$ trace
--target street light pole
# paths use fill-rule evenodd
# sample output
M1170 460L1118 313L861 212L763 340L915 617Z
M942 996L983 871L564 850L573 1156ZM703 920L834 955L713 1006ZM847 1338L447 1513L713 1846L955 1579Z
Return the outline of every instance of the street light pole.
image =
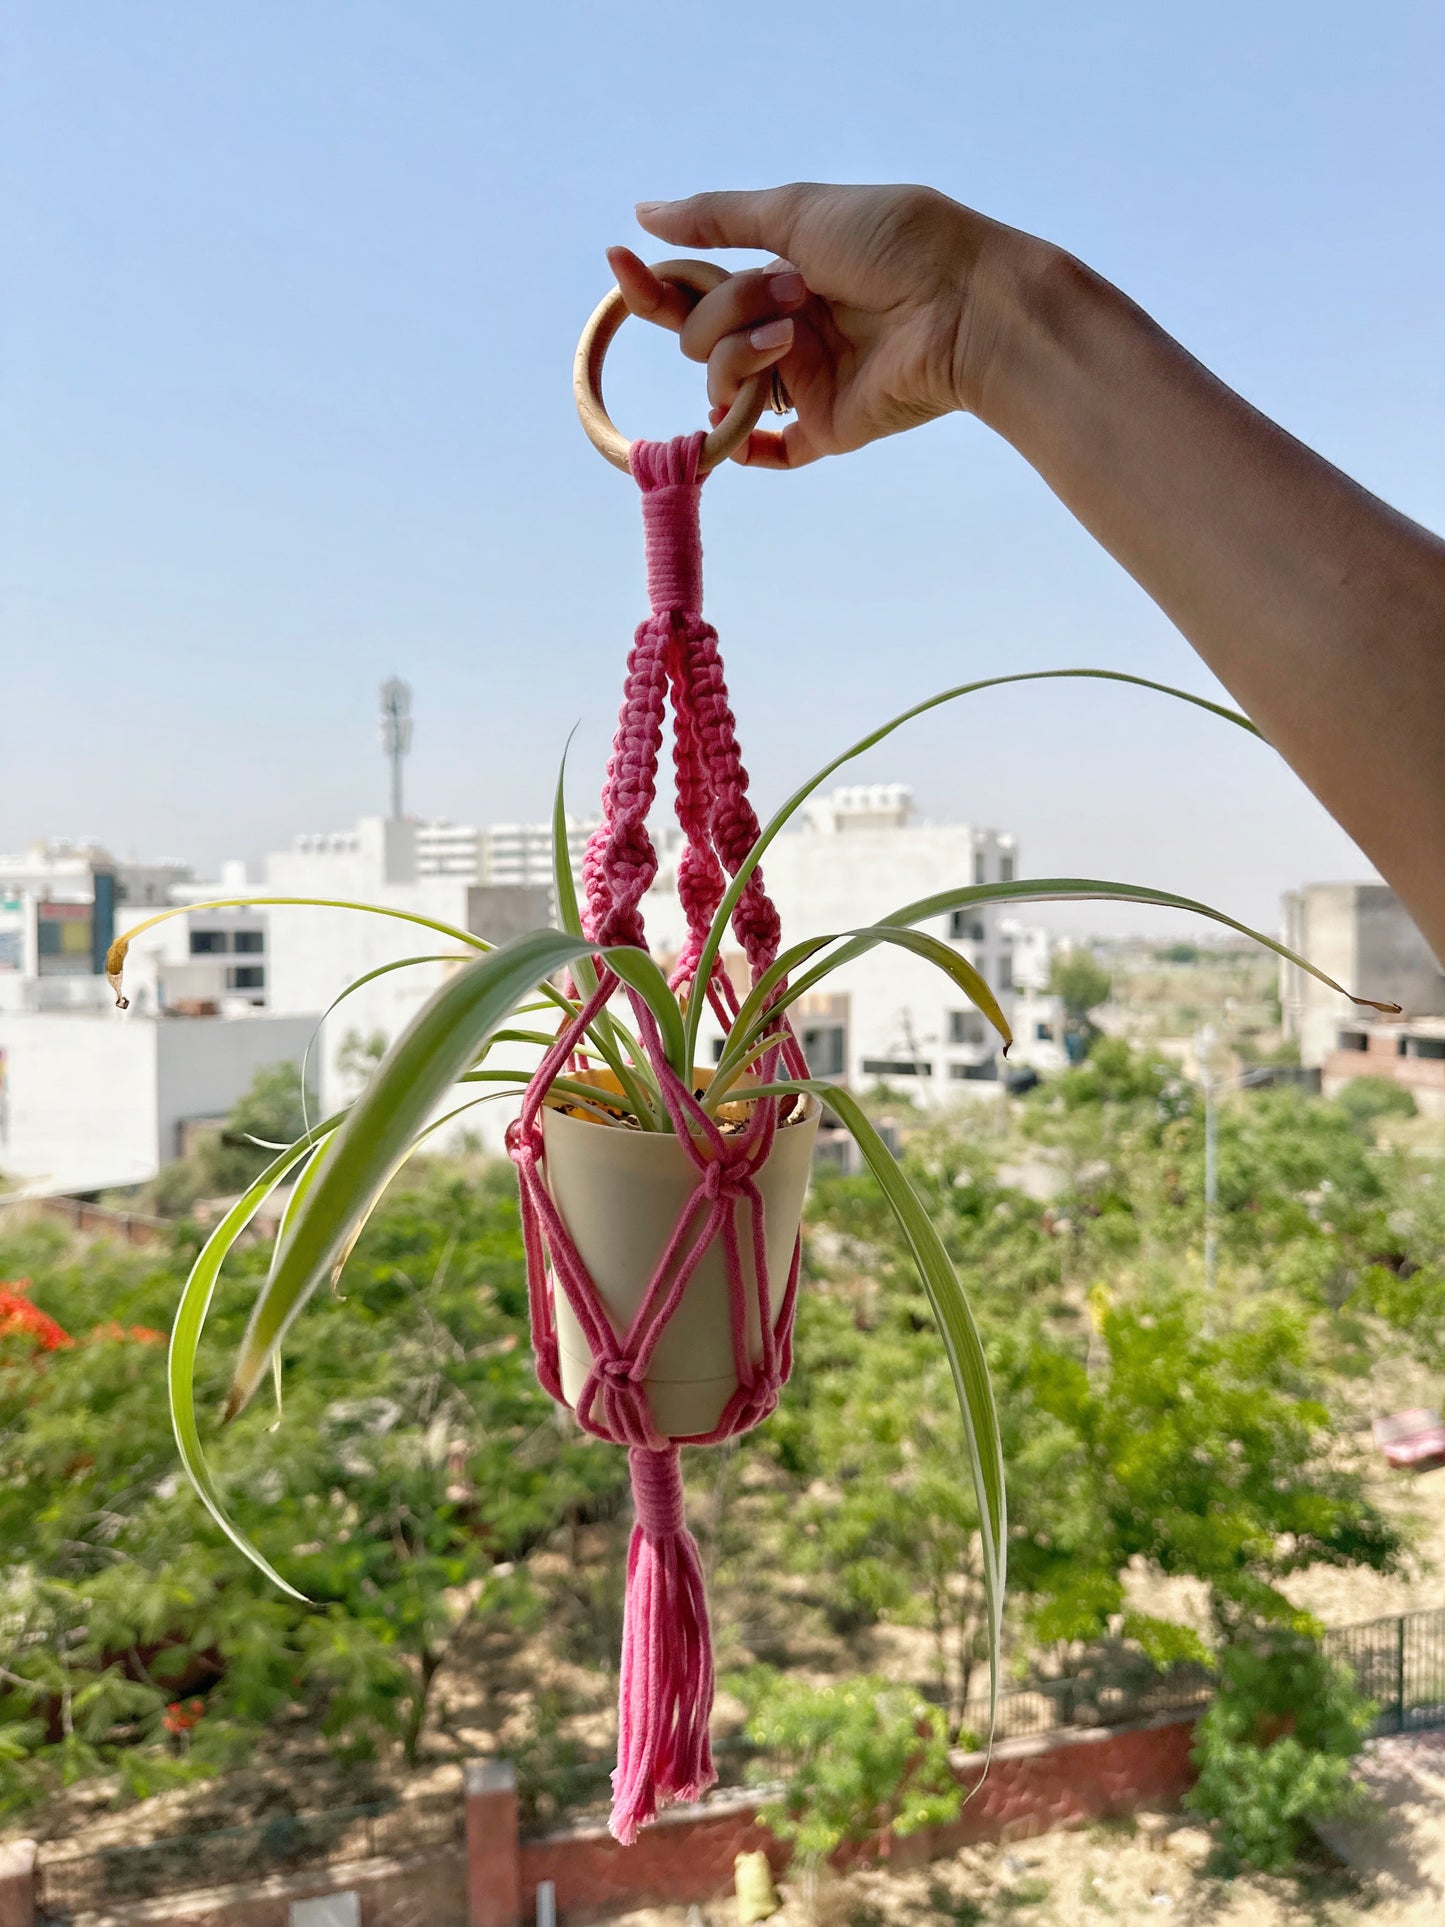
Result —
M1205 1024L1195 1044L1205 1108L1204 1269L1206 1300L1213 1305L1217 1264L1217 1139L1216 1084L1213 1061L1215 1034L1213 1026Z

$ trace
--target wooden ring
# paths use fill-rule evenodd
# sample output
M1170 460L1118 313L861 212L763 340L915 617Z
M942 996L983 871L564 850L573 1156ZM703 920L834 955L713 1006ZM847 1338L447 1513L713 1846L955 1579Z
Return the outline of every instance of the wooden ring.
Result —
M629 312L619 287L614 287L592 313L581 335L574 360L574 394L579 417L590 440L603 456L616 467L628 472L631 443L615 426L608 413L602 395L602 371L606 353ZM769 370L746 380L722 422L708 433L699 458L699 475L707 474L744 443L761 416L769 391ZM727 272L714 263L700 260L669 260L653 265L652 272L659 278L704 296L728 278Z

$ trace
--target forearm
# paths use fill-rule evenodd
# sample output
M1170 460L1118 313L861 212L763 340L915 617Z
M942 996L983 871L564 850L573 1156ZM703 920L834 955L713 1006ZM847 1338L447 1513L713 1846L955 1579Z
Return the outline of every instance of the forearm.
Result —
M1268 738L1394 885L1438 953L1445 956L1445 544L1384 505L1253 409L1205 370L1119 292L1058 251L1031 244L1018 250L1010 270L1011 310L975 405L1166 612Z

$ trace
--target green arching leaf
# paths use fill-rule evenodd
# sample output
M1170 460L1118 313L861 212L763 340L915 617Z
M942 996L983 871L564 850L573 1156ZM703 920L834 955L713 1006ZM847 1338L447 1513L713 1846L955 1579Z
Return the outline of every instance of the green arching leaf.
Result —
M446 1092L468 1070L492 1030L503 1025L515 1007L554 971L567 968L590 948L585 939L550 930L530 932L491 952L444 983L392 1047L324 1158L313 1189L248 1323L226 1408L229 1417L244 1406L287 1327L322 1280L332 1275L355 1223L365 1215L396 1164ZM649 985L648 970L666 992L660 970L645 953L618 946L601 953L612 970ZM673 1029L681 1035L681 1017L672 1001Z
M345 1121L348 1113L340 1113L316 1127L277 1158L225 1215L201 1250L187 1280L174 1324L167 1359L168 1389L173 1429L183 1466L211 1516L237 1549L280 1589L303 1603L311 1603L275 1570L227 1514L201 1445L194 1405L194 1372L199 1343L222 1265L236 1239L270 1193L303 1158L310 1160L296 1188L309 1190L321 1162L316 1157ZM465 1112L506 1093L494 1092L459 1105L419 1133L412 1148ZM270 1355L280 1408L279 1349ZM293 1197L282 1221L292 1216Z
M1130 902L1190 911L1235 931L1304 971L1351 1002L1388 1014L1399 1013L1401 1005L1365 997L1347 990L1319 968L1283 944L1204 902L1154 888L1093 879L1055 878L971 886L940 892L906 905L881 921L887 924L913 924L980 902L1061 901L1077 900ZM854 953L850 944L828 965L830 969ZM796 992L817 980L817 970L792 987Z
M1109 681L1163 694L1213 714L1259 738L1260 732L1246 717L1208 699L1150 679L1116 671L1076 668L1015 673L978 680L951 688L908 708L840 753L795 790L765 826L736 873L715 914L699 960L696 981L706 984L722 946L731 917L748 881L767 848L805 801L839 768L881 742L908 721L962 697L994 688L1046 680L1071 679ZM690 1055L695 1055L701 1007L688 1012L688 1043Z
M904 1236L933 1309L954 1379L980 1519L984 1586L989 1626L990 1728L996 1711L1007 1557L1007 1511L1001 1434L982 1341L957 1274L939 1235L895 1159L853 1096L824 1081L781 1079L756 1087L757 1096L811 1093L830 1108L857 1143Z
M518 1042L548 1050L556 1040L555 1034L510 1027L493 1031L477 1061L479 1068L493 1046L502 1042Z
M567 831L565 784L567 756L577 728L574 724L563 751L554 798L552 833L553 876L558 924L564 932L580 937L584 934L575 887ZM573 975L586 997L596 990L598 981L596 970L589 955L573 966Z
M681 1009L660 968L647 952L627 946L617 946L603 953L610 967L619 980L641 996L658 1024L667 1060L679 1077L687 1081L692 1068L687 1055L687 1038Z
M182 1463L206 1508L238 1550L280 1588L298 1600L305 1598L275 1571L227 1515L203 1452L194 1407L194 1374L199 1342L222 1265L235 1241L263 1203L299 1161L307 1157L341 1125L341 1115L322 1123L275 1159L222 1218L199 1253L185 1285L172 1330L167 1359L168 1392L174 1433Z
M137 936L174 916L201 910L275 906L316 907L347 910L409 922L466 945L470 949L486 952L493 947L488 941L440 920L398 908L355 901L299 896L257 896L247 895L174 906L156 913L128 929L109 946L106 958L106 974L113 990L120 995L121 977L130 945Z
M754 1056L752 1045L783 1011L836 968L883 942L909 950L930 962L949 976L1001 1035L1006 1053L1012 1042L1012 1032L991 988L974 966L942 940L929 933L899 927L887 922L809 939L789 949L759 981L741 1007L708 1093L710 1105L715 1090L726 1089L728 1076L743 1055ZM769 1004L768 999L791 970L825 945L847 939L845 948L810 971Z
M383 975L402 969L429 963L466 962L469 958L451 953L439 953L399 959L376 967L349 983L331 1002L318 1020L307 1043L301 1069L301 1086L303 1122L309 1130L310 1121L307 1115L309 1065L312 1051L325 1024L342 1002L354 992Z
M309 1152L283 1209L277 1228L269 1271L274 1272L279 1256L296 1215L304 1203L315 1180L321 1156L330 1137L329 1131L326 1137L320 1138Z
M600 1118L614 1121L618 1112L635 1115L625 1093L611 1091L565 1075L559 1075L552 1080L548 1091L562 1093L575 1105L585 1106ZM458 1083L487 1082L509 1083L520 1091L526 1087L534 1073L516 1069L497 1070L474 1069L465 1073L458 1079Z

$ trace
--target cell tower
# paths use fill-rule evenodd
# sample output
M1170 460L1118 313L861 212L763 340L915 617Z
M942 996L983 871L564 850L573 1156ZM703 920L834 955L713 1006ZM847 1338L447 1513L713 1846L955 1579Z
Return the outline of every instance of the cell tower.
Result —
M403 793L402 772L403 760L410 751L412 743L411 687L400 678L392 677L382 684L380 690L380 731L382 745L390 766L391 788L391 817L399 820L403 814Z

